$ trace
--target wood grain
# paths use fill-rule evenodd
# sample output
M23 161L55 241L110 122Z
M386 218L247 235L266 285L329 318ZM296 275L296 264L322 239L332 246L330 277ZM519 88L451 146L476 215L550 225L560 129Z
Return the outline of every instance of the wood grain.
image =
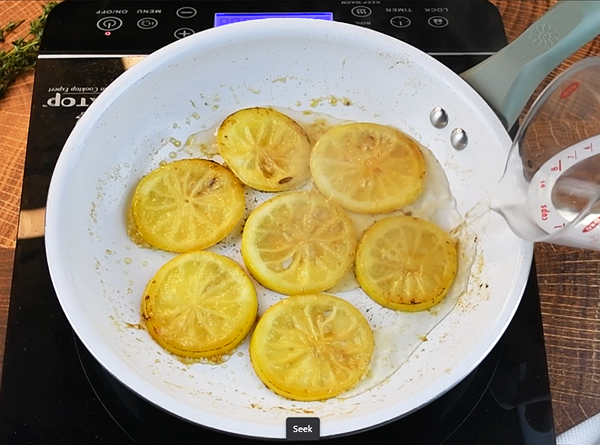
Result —
M0 201L2 205L0 217L0 247L11 249L15 248L25 150L27 137L30 107L33 84L33 72L20 79L9 89L4 98L0 100L0 157L2 161L0 165ZM29 28L28 21L38 16L41 12L41 2L6 1L0 4L0 27L13 20L23 19L27 20L17 30L7 36L4 43L0 43L0 50L8 50L11 46L11 42L17 38L26 36Z
M559 433L600 412L600 253L567 248L548 244L538 244L535 250L546 345L556 428ZM15 245L18 225L18 214L33 81L33 74L19 79L0 102L0 364L4 351L4 340ZM512 41L555 2L549 1L492 0L499 10L504 20L508 39ZM40 14L42 1L0 1L0 27L15 19L33 19ZM584 57L600 54L600 39L596 39L580 50L555 70L538 90L559 72ZM9 46L11 40L27 32L26 23L4 43L0 43L0 50Z
M10 290L17 233L20 198L21 190L33 84L33 72L21 77L7 92L0 102L0 372L4 350L4 342L6 334L6 323L8 314ZM22 1L1 1L0 6L0 26L4 27L9 21L26 20L17 30L6 37L6 41L0 44L0 50L9 50L12 41L27 34L29 28L28 22L40 15L42 2Z

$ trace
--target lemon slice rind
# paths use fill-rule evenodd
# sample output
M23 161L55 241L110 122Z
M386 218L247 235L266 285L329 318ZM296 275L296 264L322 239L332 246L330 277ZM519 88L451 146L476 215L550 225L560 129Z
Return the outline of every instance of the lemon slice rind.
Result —
M368 322L358 309L348 302L338 297L325 294L312 294L289 297L270 307L260 319L252 335L250 343L250 358L256 373L266 386L276 393L289 399L304 401L324 400L338 395L354 386L364 375L369 365L374 349L373 332Z
M256 107L240 110L228 116L217 130L217 142L220 154L229 167L244 184L261 191L274 192L294 189L305 183L310 177L309 159L312 148L311 142L302 127L289 116L270 108Z
M385 213L400 209L416 201L422 192L426 169L425 159L419 145L411 138L402 132L391 127L372 123L357 122L335 126L322 135L314 146L311 156L310 167L314 181L320 191L346 209L359 213Z
M339 206L328 201L319 192L299 191L280 194L266 201L254 210L247 219L242 236L241 251L244 262L249 271L258 282L269 289L286 295L305 294L319 292L329 289L341 280L353 264L357 240L354 226L351 220Z
M362 236L358 245L355 265L356 277L365 293L382 306L397 310L410 311L418 311L428 309L440 302L445 296L453 282L457 271L457 249L449 235L434 223L418 218L406 216L396 216L382 219L371 226Z
M250 279L236 262L224 256L208 251L195 251L176 256L160 268L147 286L142 301L142 313L143 321L150 335L166 350L181 357L192 358L213 357L227 353L240 344L250 331L256 319L258 304L256 292Z
M185 159L163 165L146 175L138 184L135 190L131 208L131 212L135 227L144 240L158 249L175 252L184 252L203 249L212 246L226 237L240 220L245 210L245 199L243 189L238 179L227 169L216 162L202 159Z

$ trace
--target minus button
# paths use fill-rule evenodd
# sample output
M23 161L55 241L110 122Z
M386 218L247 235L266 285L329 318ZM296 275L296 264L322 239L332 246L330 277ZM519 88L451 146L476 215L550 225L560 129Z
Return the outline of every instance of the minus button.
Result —
M191 7L181 7L176 11L176 15L180 18L184 19L188 19L192 18L197 15L197 11L195 8Z

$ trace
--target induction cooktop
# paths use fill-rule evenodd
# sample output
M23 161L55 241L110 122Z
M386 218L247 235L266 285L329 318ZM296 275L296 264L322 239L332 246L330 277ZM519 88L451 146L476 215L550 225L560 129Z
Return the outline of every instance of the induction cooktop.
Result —
M231 2L227 1L65 1L55 8L48 19L36 68L21 206L21 212L43 212L52 171L65 141L80 116L110 82L123 72L122 57L142 57L172 42L214 26L225 26L233 21L256 19L268 14L293 15L312 19L341 21L383 32L416 46L460 73L494 53L507 43L498 9L486 1L281 1ZM0 443L5 444L73 444L106 443L114 444L213 443L224 439L232 443L258 442L262 440L233 436L183 421L154 406L125 387L99 364L74 334L58 302L49 275L43 236L18 239L17 243L0 396ZM398 437L404 444L491 445L555 445L555 438L535 268L531 268L530 278L519 309L503 337L480 365L456 387L413 414L346 437L326 438L331 443L361 443Z

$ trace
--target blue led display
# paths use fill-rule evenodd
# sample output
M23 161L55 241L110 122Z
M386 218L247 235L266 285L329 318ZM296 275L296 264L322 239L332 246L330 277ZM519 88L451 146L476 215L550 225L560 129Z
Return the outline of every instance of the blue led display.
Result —
M215 27L243 21L271 18L302 18L326 20L333 21L333 13L329 12L314 12L310 13L302 12L297 13L216 13L214 23Z

